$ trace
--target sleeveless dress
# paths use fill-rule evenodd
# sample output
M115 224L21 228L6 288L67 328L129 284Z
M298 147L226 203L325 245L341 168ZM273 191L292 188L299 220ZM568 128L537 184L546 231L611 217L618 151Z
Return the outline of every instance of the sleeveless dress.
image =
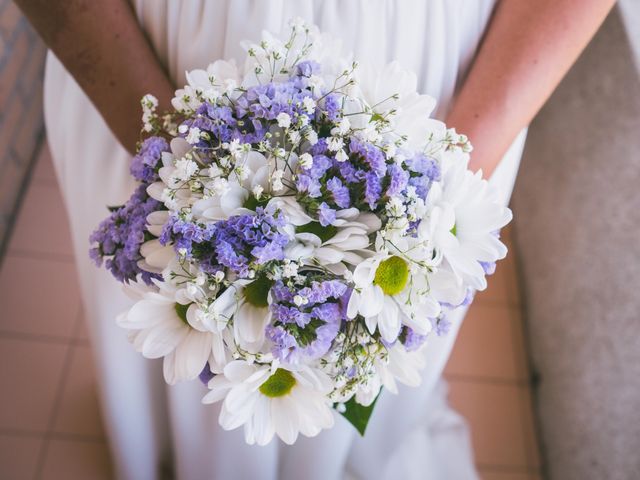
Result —
M458 311L448 336L432 339L423 381L419 388L403 388L397 396L383 391L364 439L338 414L335 428L310 439L302 436L292 447L275 440L266 447L245 445L241 429L225 433L217 424L219 406L199 403L206 389L196 381L170 387L164 384L160 363L142 358L127 341L126 332L115 325L115 318L130 302L117 282L105 270L96 268L88 256L88 236L107 212L105 206L123 204L135 187L128 173L130 157L118 143L92 104L58 60L51 53L47 61L45 87L45 117L50 147L69 216L86 317L93 345L102 411L118 478L136 480L160 479L173 467L176 478L187 480L220 479L330 479L350 478L373 479L477 479L466 424L446 403L446 387L440 378L465 312ZM184 71L204 67L216 59L245 59L239 43L245 38L256 42L263 28L277 33L286 27L288 19L299 16L342 39L344 51L353 51L357 59L381 63L397 60L418 74L419 90L438 99L437 117L443 118L473 58L495 5L493 0L225 0L131 0L139 22L176 85L184 84ZM503 202L508 203L526 133L522 132L490 180L501 190Z

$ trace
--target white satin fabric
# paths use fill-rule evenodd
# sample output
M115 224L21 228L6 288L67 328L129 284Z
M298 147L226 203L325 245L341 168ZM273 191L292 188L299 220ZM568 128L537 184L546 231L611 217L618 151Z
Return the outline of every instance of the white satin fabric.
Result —
M92 104L54 56L49 55L46 68L45 112L49 143L69 214L85 310L94 349L102 409L118 478L140 480L160 478L171 462L179 480L223 479L310 479L327 480L343 478L382 479L477 479L465 422L446 405L446 388L440 378L465 312L460 311L453 320L454 327L447 337L432 339L423 385L416 389L403 388L397 397L383 391L365 437L361 438L338 414L335 428L312 439L302 438L292 447L276 441L265 447L245 445L241 430L223 432L217 424L218 407L199 403L206 389L196 381L171 387L165 385L157 362L144 359L128 344L125 331L116 327L114 319L130 303L115 280L92 264L87 254L89 233L107 213L105 206L122 204L134 188L128 173L130 157L117 142ZM300 16L342 39L345 50L354 51L356 58L379 63L397 60L418 74L420 91L439 99L438 116L444 115L474 54L493 9L493 0L395 0L138 0L133 3L139 21L176 84L183 84L185 70L202 67L218 58L244 59L239 43L244 39L257 40L262 29L279 31L291 17ZM523 132L490 181L501 189L504 202L508 201L516 174L524 138Z

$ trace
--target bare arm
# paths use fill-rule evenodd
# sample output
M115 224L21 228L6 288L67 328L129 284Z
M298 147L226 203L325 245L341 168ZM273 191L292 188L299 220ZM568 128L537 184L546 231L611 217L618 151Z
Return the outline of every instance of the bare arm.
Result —
M614 0L501 0L497 6L495 13L475 61L457 99L448 115L447 124L468 136L474 147L470 167L474 170L481 168L487 178L491 175L502 157L521 129L527 126L548 98L595 33L614 4Z
M139 137L141 110L139 101L145 93L151 93L159 99L161 111L167 108L173 93L173 86L163 70L139 26L132 10L126 0L15 0L49 47L67 68L100 112L112 131L124 147L132 152Z

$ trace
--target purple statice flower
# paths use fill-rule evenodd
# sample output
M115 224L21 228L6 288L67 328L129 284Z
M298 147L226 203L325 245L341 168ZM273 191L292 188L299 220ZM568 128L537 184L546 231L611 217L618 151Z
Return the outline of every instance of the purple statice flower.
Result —
M439 181L441 178L441 173L439 165L436 159L420 153L405 162L406 164L411 171L425 176L432 181Z
M401 334L402 342L407 351L411 351L415 350L421 346L427 339L428 335L423 335L417 334L414 330L409 327L404 326L404 335Z
M444 336L449 332L451 327L451 322L444 316L437 318L431 318L430 320L432 324L433 329L438 336Z
M479 262L483 269L486 275L491 275L495 273L496 266L496 262L483 262L481 261Z
M270 306L273 321L266 329L266 336L273 344L272 352L279 360L291 363L296 363L304 358L315 359L320 357L328 351L340 328L341 323L346 317L346 308L343 299L348 292L348 286L337 280L328 280L324 281L314 281L309 285L301 287L288 287L281 281L276 282L271 289L272 304ZM295 298L303 298L304 302L295 303Z
M304 172L314 180L318 180L324 176L327 171L332 165L332 160L323 154L313 155L313 163L311 167L307 169L303 169Z
M341 208L349 208L350 204L350 196L349 189L343 185L340 179L336 177L328 179L326 186L328 191L332 193L333 200L336 205Z
M328 150L328 144L326 138L320 138L316 144L310 147L309 152L312 156L320 155L325 154Z
M334 223L336 219L336 211L330 207L326 202L322 202L318 209L318 215L319 223L324 227L325 227Z
M373 211L377 206L377 202L381 199L382 187L380 179L374 172L368 172L365 177L365 189L364 198L368 205Z
M142 279L147 283L157 276L141 269L137 264L142 258L140 247L145 240L146 228L146 219L149 214L161 208L161 204L147 195L145 184L140 184L124 206L114 209L110 215L100 223L97 229L91 234L89 241L93 245L90 251L91 257L99 267L104 259L106 267L116 279L122 282L128 282L135 279L138 274L142 274Z
M305 193L307 197L316 198L321 196L321 185L319 181L306 174L299 174L296 183L296 187L299 193Z
M386 191L386 195L389 197L392 197L401 193L405 190L408 184L409 178L409 173L400 166L394 163L388 166L389 184Z
M372 144L353 137L350 141L349 148L350 153L358 155L368 167L371 171L375 172L378 177L382 177L385 175L387 168L386 162L384 154L380 148Z
M322 105L322 109L327 118L332 122L338 121L342 114L342 110L339 96L333 93L332 93L325 96Z
M215 375L211 370L208 362L207 362L198 377L202 384L206 386L211 379L215 377Z
M319 63L312 60L306 60L299 62L296 66L295 71L295 75L308 78L321 72L321 66Z
M218 263L230 269L241 277L246 277L249 273L250 263L261 265L273 260L282 260L284 256L284 248L289 241L288 235L281 233L281 228L285 226L286 221L284 216L278 211L257 207L255 215L249 214L237 215L216 223L208 247L213 249Z
M159 178L156 171L156 167L161 160L162 152L169 152L169 146L166 140L161 137L153 136L144 140L141 145L140 149L137 154L133 157L130 167L130 173L138 181L148 184L155 182Z

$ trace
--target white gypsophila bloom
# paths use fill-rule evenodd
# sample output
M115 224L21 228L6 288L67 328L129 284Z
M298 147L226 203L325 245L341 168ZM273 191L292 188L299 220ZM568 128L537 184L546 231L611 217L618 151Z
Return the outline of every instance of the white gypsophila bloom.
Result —
M146 358L163 358L163 371L166 382L170 384L185 380L191 380L197 377L207 362L224 360L224 347L221 336L208 330L201 324L189 322L187 311L195 306L178 303L175 294L175 289L163 282L155 281L156 288L151 288L138 281L130 284L126 291L137 301L130 309L118 316L116 324L129 331L129 339L137 350Z
M305 97L303 100L303 104L305 111L309 114L313 114L315 110L316 106L316 101L311 97Z
M351 125L349 119L345 117L341 119L337 126L333 128L331 133L339 135L346 135L349 131L351 127Z
M487 285L484 270L480 262L494 262L505 257L508 250L495 233L513 218L510 209L501 205L494 191L490 189L488 182L481 177L481 172L474 173L467 169L465 163L453 160L443 171L443 181L433 184L426 203L433 206L422 220L418 229L418 237L429 238L436 250L440 251L454 273L466 283L476 289L483 290Z
M179 210L189 207L194 200L192 196L191 190L182 178L186 176L186 171L177 172L176 164L178 160L183 159L190 153L192 147L188 144L184 138L176 137L170 143L171 152L163 152L161 156L161 166L158 172L160 179L147 187L147 192L150 197L163 203L170 210Z
M307 153L304 153L299 156L298 162L301 167L306 169L310 169L313 165L313 158L311 154Z
M210 184L211 188L215 193L217 195L221 196L225 195L228 191L230 187L229 188L229 183L226 179L218 177L213 180Z
M346 161L349 158L347 154L344 149L340 149L335 155L336 160L341 163Z
M194 175L199 171L197 163L190 159L186 158L181 158L175 162L175 166L174 177L175 178L181 181L187 181Z
M344 141L343 138L339 137L330 137L327 143L327 148L329 151L336 152L342 149L344 145Z
M190 144L195 144L199 142L201 137L201 130L197 127L193 127L189 129L188 134L186 137L186 141Z
M280 112L276 117L276 120L279 127L286 129L288 129L291 125L291 119L290 115L284 112Z
M239 360L228 363L222 374L215 377L208 384L209 391L202 400L206 404L223 400L218 423L224 430L232 430L244 425L245 441L250 444L267 445L276 434L283 442L290 445L295 442L299 434L309 437L315 436L323 430L334 426L334 417L326 395L332 390L332 382L325 373L307 366L300 366L293 370L281 368L274 362L273 366L252 364Z
M318 143L318 139L317 132L316 133L314 129L309 128L305 130L304 135L310 145L314 145Z

